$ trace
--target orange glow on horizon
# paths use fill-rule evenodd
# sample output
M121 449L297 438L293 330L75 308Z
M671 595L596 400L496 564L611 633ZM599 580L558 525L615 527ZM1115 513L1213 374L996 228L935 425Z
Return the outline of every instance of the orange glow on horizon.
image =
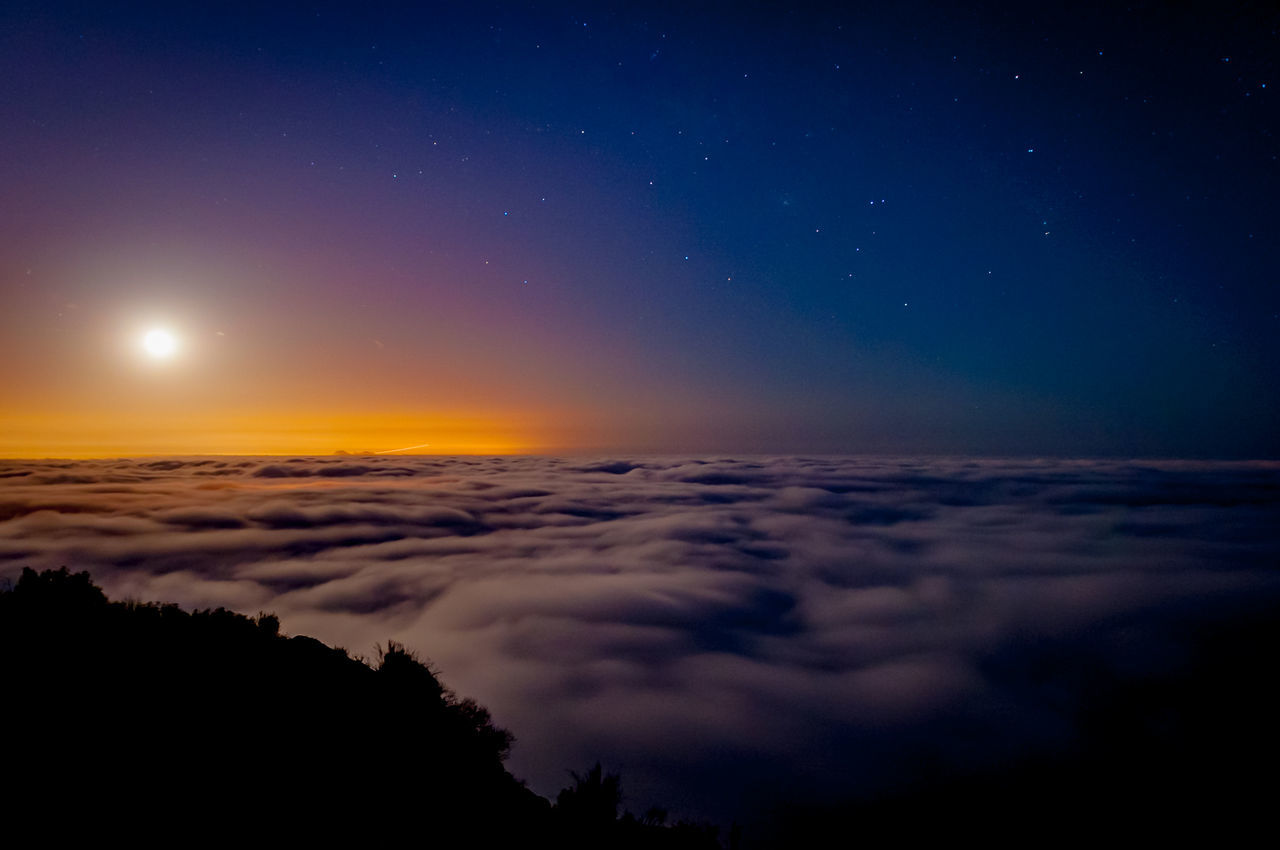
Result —
M291 413L201 416L170 416L160 420L118 415L65 415L0 413L0 458L96 458L159 455L329 455L339 452L357 454L385 452L384 458L402 454L486 455L532 453L543 443L530 436L543 429L529 422L529 415L471 416L452 414L399 412L376 415L313 413ZM411 451L396 451L404 446L415 446Z
M679 390L636 387L627 370L615 370L605 382L592 372L592 361L560 348L561 340L520 333L501 317L469 315L418 327L415 311L356 312L342 299L301 312L267 297L276 290L251 270L179 263L167 271L76 260L62 271L77 285L75 301L56 302L56 322L46 328L30 317L47 316L50 308L38 289L22 290L0 322L0 458L102 458L181 455L488 454L581 453L624 445L650 445L680 426ZM238 281L254 281L234 310L211 295Z

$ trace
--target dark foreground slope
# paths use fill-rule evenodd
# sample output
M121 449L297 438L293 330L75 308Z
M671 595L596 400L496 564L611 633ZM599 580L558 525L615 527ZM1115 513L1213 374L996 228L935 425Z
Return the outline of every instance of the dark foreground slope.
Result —
M1274 832L1280 758L1280 608L1270 593L1223 608L1205 604L1171 615L1162 628L1141 635L1139 622L1126 630L1145 658L1125 664L1103 657L1104 648L1084 634L1045 642L986 659L986 675L1022 681L1070 719L1070 731L1057 747L986 760L974 753L969 771L917 760L909 783L899 790L833 805L793 806L777 815L765 835L754 834L758 847L818 846L837 834L845 844L882 847L949 842L962 835L990 847L1076 847L1094 844L1135 843L1141 846L1247 846ZM957 747L965 744L963 727L953 736Z
M651 848L717 848L714 831L682 824L661 828L657 812L641 820L619 813L619 781L597 767L585 772L552 803L530 792L502 764L513 739L474 702L458 698L404 648L392 644L373 667L307 637L283 637L273 616L249 618L223 610L188 613L170 605L109 602L85 573L27 571L14 589L0 593L0 811L8 828L36 828L45 839L109 835L137 843L327 844ZM986 658L984 672L993 679L1020 681L1071 719L1072 730L1056 749L987 758L975 752L967 770L914 757L909 742L900 743L909 783L874 797L840 801L838 795L763 813L742 838L747 847L884 847L975 839L987 846L1060 846L1111 840L1232 845L1272 830L1280 745L1280 690L1273 685L1280 651L1280 616L1270 594L1222 610L1206 603L1178 613L1160 628L1128 629L1145 653L1163 649L1167 662L1144 661L1132 671L1103 657L1115 644L1074 635ZM971 727L958 723L951 737L958 748L968 746Z
M468 842L476 846L554 842L560 846L717 847L709 830L660 827L617 816L617 779L591 770L554 805L524 787L503 768L513 736L492 724L486 709L445 689L431 671L402 647L390 645L375 668L308 637L283 637L273 615L250 618L221 609L188 613L172 605L108 601L86 574L63 571L25 572L15 588L0 594L0 677L4 714L3 763L5 820L10 827L34 828L49 841L88 833L176 843L234 840L238 843L348 841L364 844Z

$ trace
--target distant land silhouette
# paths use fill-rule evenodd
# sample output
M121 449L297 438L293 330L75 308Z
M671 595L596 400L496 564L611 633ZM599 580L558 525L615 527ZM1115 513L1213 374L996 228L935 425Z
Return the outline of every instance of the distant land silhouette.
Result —
M338 841L367 846L467 841L467 845L717 849L717 828L683 822L667 825L659 808L639 817L620 811L620 778L596 765L574 779L553 804L525 787L503 767L514 736L493 724L485 707L454 694L407 648L390 641L372 666L309 637L280 635L278 618L266 613L252 618L223 609L187 612L172 604L109 601L87 572L27 570L13 587L0 593L0 640L5 722L3 765L7 825L26 824L48 841L82 834L127 836L130 842L188 844L216 839L240 843Z

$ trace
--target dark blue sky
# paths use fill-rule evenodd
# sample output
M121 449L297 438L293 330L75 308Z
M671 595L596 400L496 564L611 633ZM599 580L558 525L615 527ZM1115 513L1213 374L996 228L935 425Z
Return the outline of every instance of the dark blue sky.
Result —
M1 178L6 358L23 366L4 381L8 415L73 409L77 385L59 376L93 354L89 332L137 303L238 337L254 377L230 389L234 358L206 379L208 406L312 411L328 403L375 418L388 410L524 416L529 446L697 451L876 451L1003 454L1280 455L1280 297L1277 293L1277 14L1257 3L1173 11L1158 3L1049 12L1030 4L738 8L735 4L430 4L412 11L376 4L220 4L215 12L160 5L10 3L0 17ZM67 357L31 358L31 334L66 341ZM89 317L68 329L65 304Z

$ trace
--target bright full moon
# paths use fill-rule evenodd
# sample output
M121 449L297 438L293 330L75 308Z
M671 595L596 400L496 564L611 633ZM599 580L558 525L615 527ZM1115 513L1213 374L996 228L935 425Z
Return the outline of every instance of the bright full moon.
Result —
M148 332L143 339L143 346L148 355L157 359L164 359L173 355L177 348L177 340L173 335L163 329L155 329Z

